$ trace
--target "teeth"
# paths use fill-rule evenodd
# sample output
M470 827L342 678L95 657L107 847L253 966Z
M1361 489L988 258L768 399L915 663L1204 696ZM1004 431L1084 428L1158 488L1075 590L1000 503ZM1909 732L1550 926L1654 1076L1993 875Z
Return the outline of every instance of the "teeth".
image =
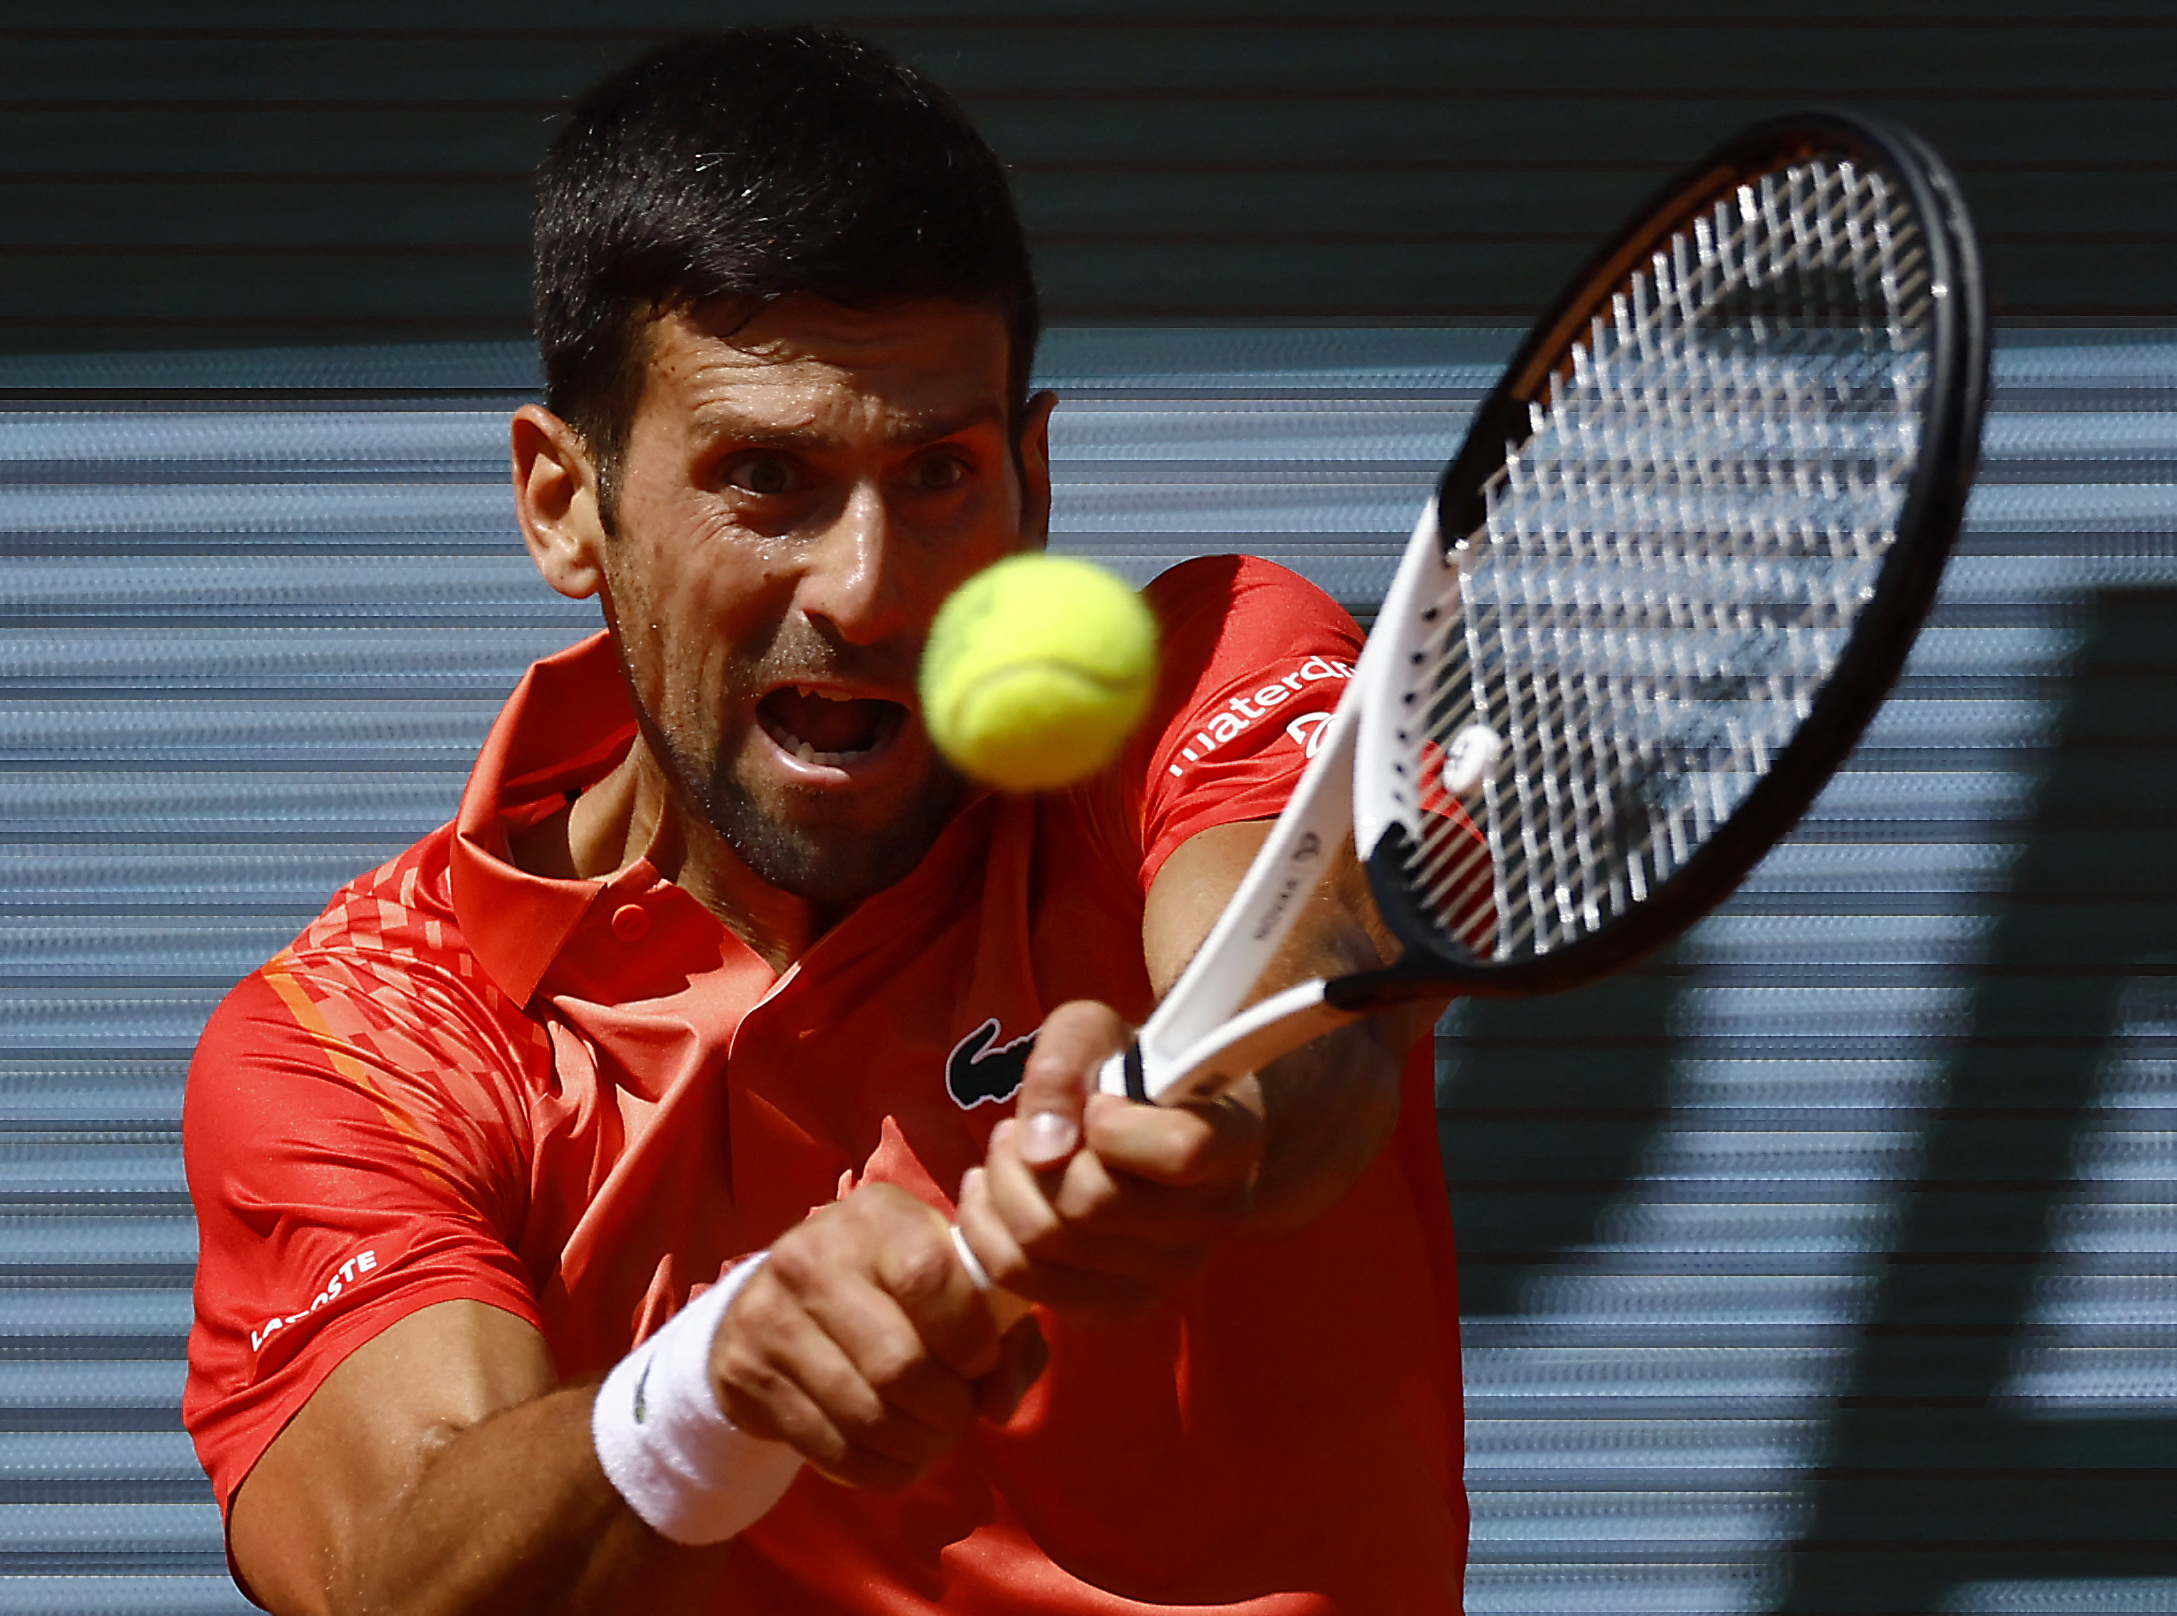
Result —
M821 750L806 738L792 734L782 725L764 717L763 726L780 748L803 763L823 767L850 767L867 755L864 751L833 752ZM859 698L829 689L796 682L780 688L804 699L819 699L835 704L854 704Z

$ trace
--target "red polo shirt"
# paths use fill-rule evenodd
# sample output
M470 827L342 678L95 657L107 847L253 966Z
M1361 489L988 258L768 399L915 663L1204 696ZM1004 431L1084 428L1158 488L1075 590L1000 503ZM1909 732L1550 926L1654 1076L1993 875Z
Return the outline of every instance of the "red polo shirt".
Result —
M607 772L630 744L634 725L609 646L599 637L532 668L487 740L454 823L343 890L304 935L230 994L208 1026L189 1077L184 1145L202 1236L185 1417L224 1509L268 1443L347 1353L416 1308L459 1297L503 1308L543 1331L566 1379L600 1374L718 1272L862 1178L894 1181L942 1209L1006 1111L1023 1040L1060 1001L1096 997L1138 1021L1151 1005L1140 945L1144 894L1167 854L1200 829L1275 813L1350 670L1359 635L1335 603L1292 575L1258 560L1188 562L1149 588L1167 643L1157 707L1120 764L1066 794L976 800L905 880L863 903L779 976L644 860L603 881L551 881L513 867L507 838ZM779 1506L735 1543L713 1607L720 1612L1249 1612L1249 1616L1457 1610L1465 1535L1449 1229L1425 1049L1411 1062L1399 1138L1334 1210L1294 1237L1231 1243L1179 1298L1137 1325L1093 1328L1046 1316L1052 1364L1012 1422L981 1427L904 1494L856 1492L805 1471Z

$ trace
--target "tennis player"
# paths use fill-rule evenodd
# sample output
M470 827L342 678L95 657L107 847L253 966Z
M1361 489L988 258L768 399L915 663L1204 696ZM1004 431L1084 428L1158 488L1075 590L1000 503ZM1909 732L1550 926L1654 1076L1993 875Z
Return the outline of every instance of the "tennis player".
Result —
M237 1581L271 1611L1315 1613L1456 1611L1465 1544L1449 1234L1421 1024L1367 1023L1310 1046L1214 1109L1167 1110L1089 1094L1092 1076L1208 932L1352 668L1358 631L1330 600L1283 570L1239 557L1188 562L1149 587L1167 655L1153 715L1119 764L1071 791L1032 800L977 794L939 764L917 720L911 678L935 606L963 578L1046 533L1050 396L1026 388L1039 322L1025 248L999 164L942 92L864 43L811 31L745 31L680 42L610 78L583 99L540 172L536 296L548 400L512 420L515 512L546 583L603 605L604 633L532 668L487 739L453 822L353 884L216 1012L190 1071L185 1145L202 1238L185 1415L224 1512ZM1366 889L1349 869L1316 899L1282 968L1295 977L1375 959ZM951 1237L956 1213L978 1264L1039 1309L1003 1335Z

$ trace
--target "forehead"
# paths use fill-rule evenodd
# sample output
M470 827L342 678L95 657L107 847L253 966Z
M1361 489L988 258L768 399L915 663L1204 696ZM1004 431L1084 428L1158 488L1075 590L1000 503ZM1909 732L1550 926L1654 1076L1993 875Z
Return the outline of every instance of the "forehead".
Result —
M764 417L785 425L818 425L843 413L898 412L952 416L991 410L1005 415L1009 405L1009 333L998 310L928 299L866 309L851 308L796 294L752 310L746 302L726 301L665 313L651 324L646 383L638 415Z

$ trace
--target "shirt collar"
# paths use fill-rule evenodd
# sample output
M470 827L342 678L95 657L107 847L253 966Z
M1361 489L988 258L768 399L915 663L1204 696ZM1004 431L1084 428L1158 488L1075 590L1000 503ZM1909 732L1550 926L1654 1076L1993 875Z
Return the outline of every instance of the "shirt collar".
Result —
M640 858L605 880L559 879L531 874L512 862L508 832L604 777L619 762L636 735L636 722L608 633L601 633L533 665L515 689L480 750L457 812L449 855L453 909L466 942L494 983L517 1004L527 1004L585 922L666 885L648 858ZM1003 800L980 790L965 804L909 878L865 901L812 947L829 956L854 951L928 908L932 895L968 878ZM1029 799L1017 799L1021 812L1033 813Z
M556 879L530 874L511 862L507 821L525 807L562 799L602 778L626 751L637 729L608 635L600 633L531 667L498 717L477 758L457 812L449 857L453 906L465 940L494 982L517 1003L527 1003L561 947L594 907L629 881L646 888L657 880L645 859L607 881Z

